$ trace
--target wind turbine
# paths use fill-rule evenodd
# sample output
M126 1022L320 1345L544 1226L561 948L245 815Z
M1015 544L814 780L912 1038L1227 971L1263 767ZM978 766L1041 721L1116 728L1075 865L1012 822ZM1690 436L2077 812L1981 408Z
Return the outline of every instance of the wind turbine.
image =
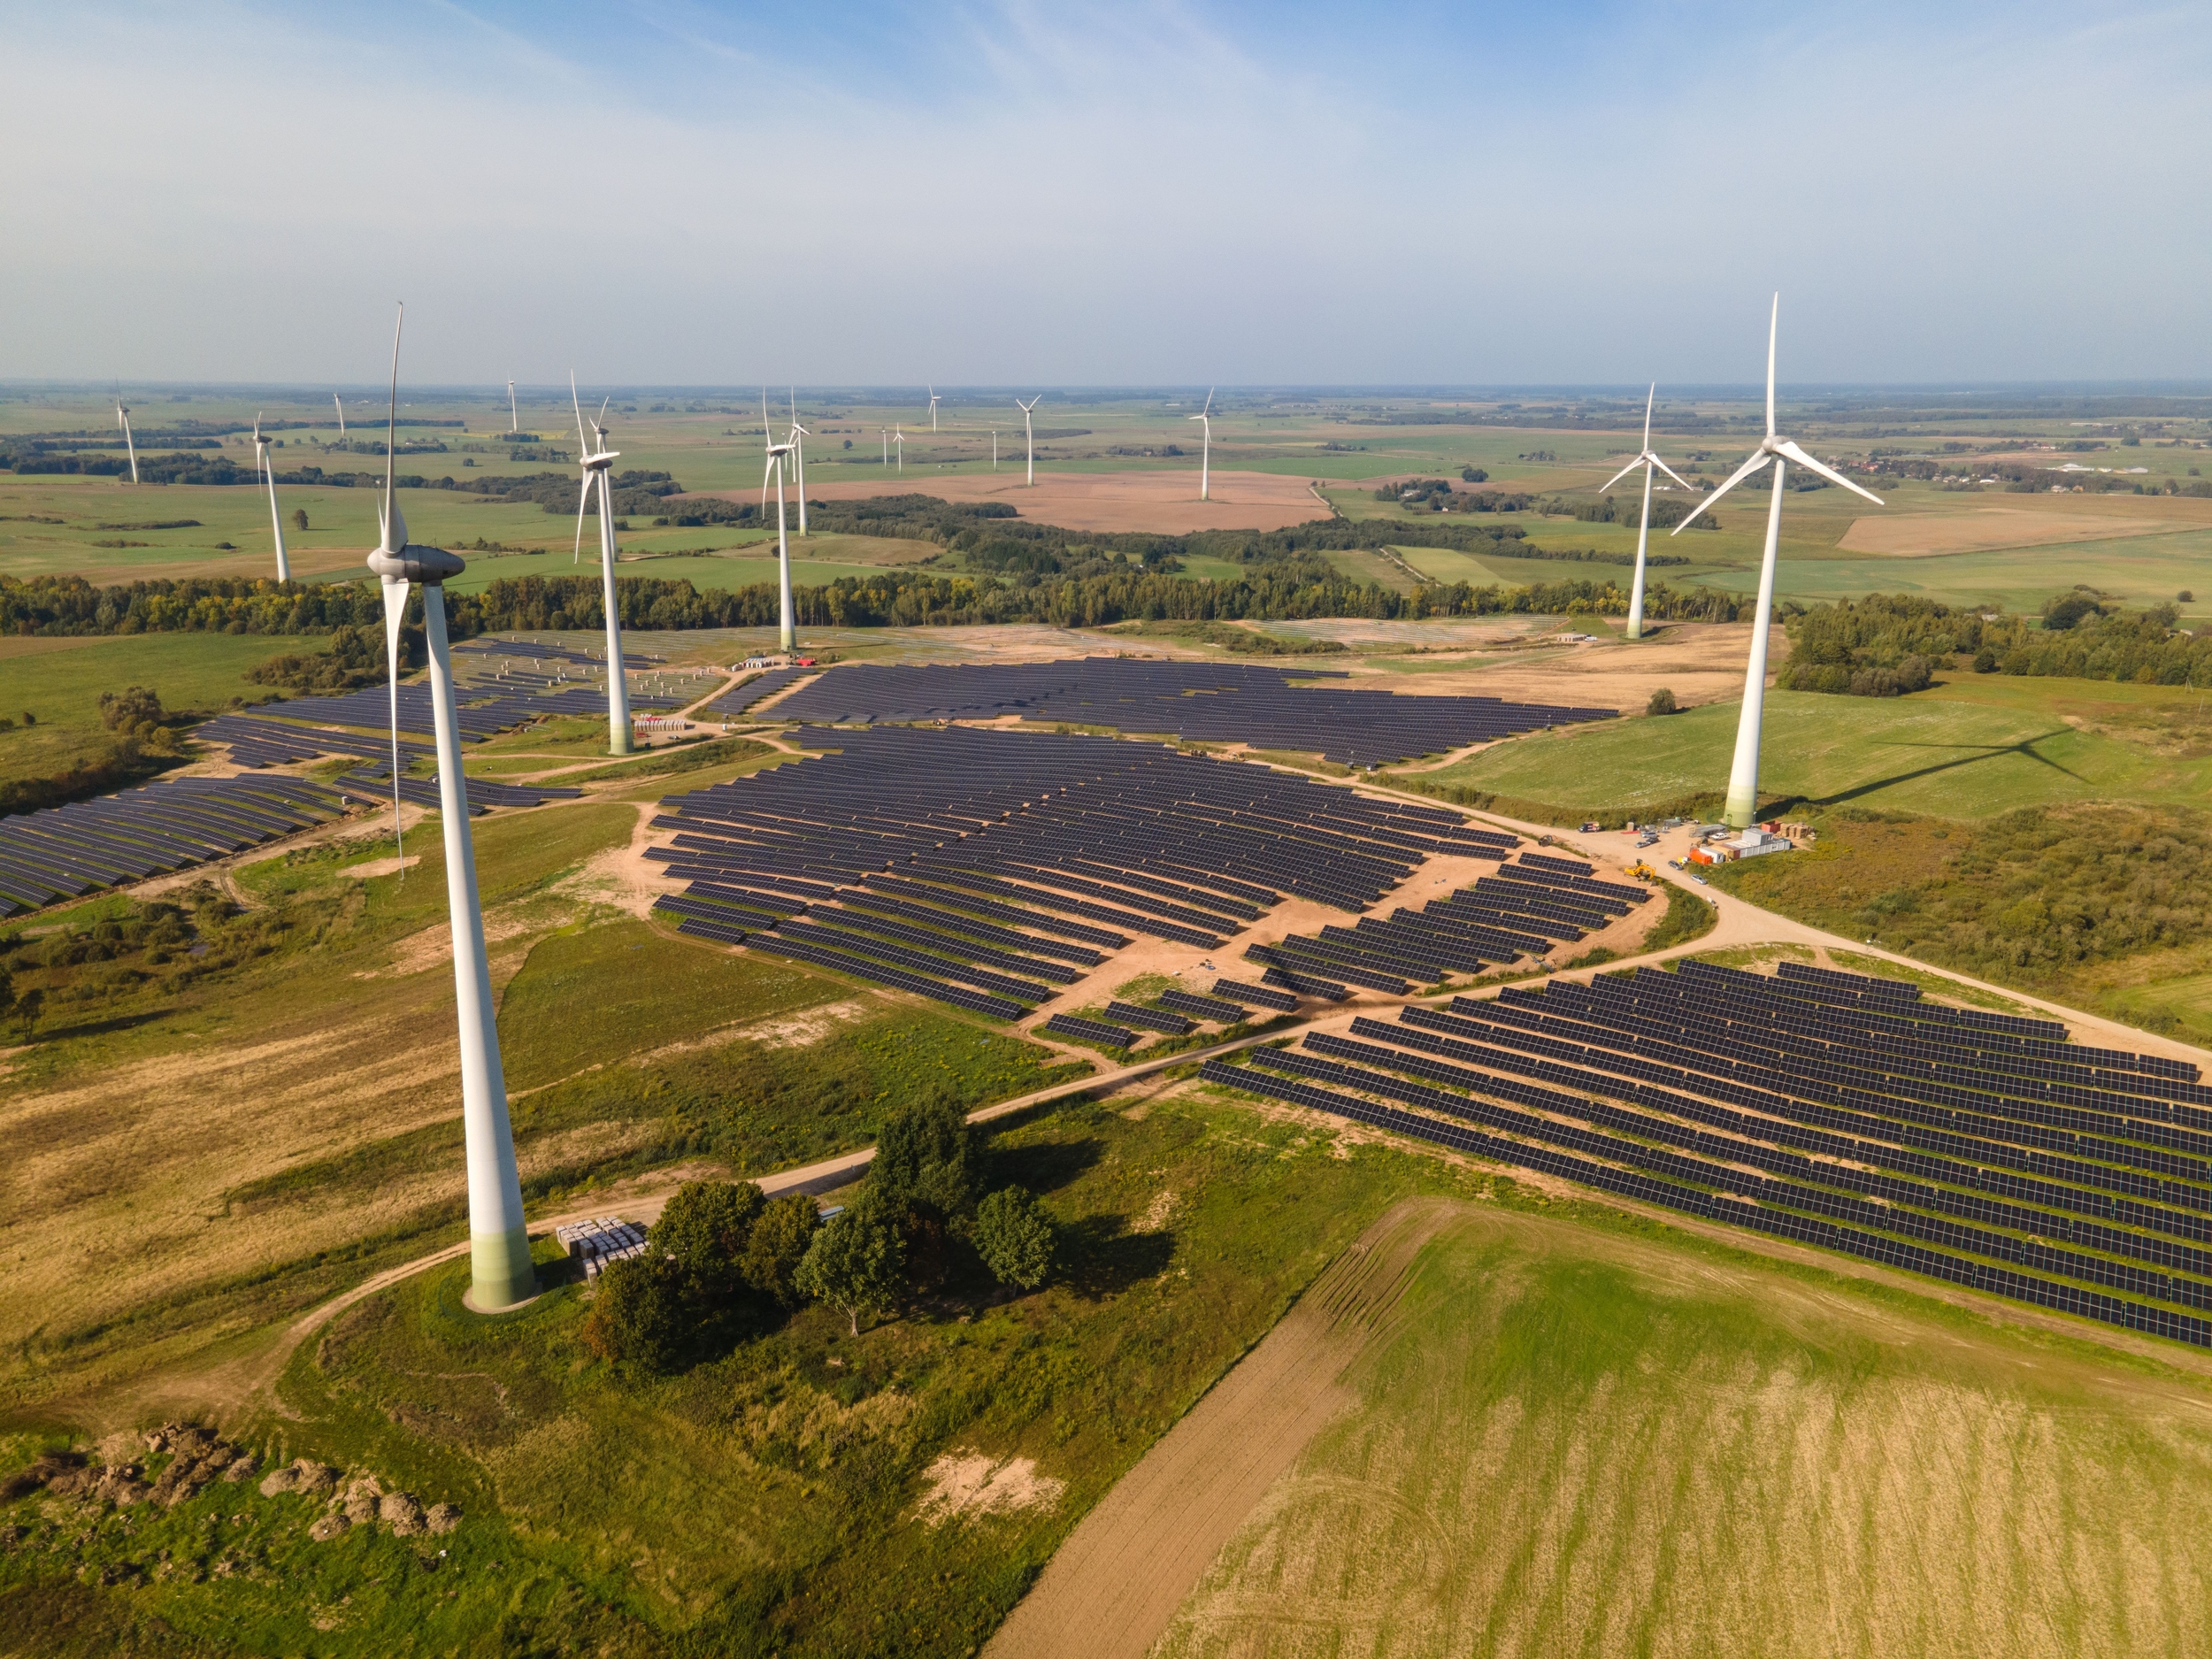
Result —
M335 407L342 437L346 434L346 427L342 410L342 401L338 394L334 393L334 403Z
M1041 400L1041 393L1027 403L1023 403L1017 398L1017 403L1025 414L1025 438L1027 444L1028 459L1027 465L1027 484L1033 487L1033 428L1032 415L1034 408Z
M992 463L994 472L998 469L999 460L997 445L998 433L996 429L993 429L991 433L992 445Z
M119 424L125 436L134 486L140 482L138 466L135 459L134 444L128 419L128 411L127 406L121 403L119 390L116 403Z
M931 428L933 434L938 430L937 408L941 397L933 392L933 384L929 384L929 411L931 420Z
M595 438L587 436L572 372L572 400L575 408L583 472L577 536L579 547L585 505L596 485L603 569L603 598L607 639L607 665L611 755L630 754L632 729L621 650L620 625L614 575L616 551L611 478L611 463L618 455L606 447L605 404L592 426Z
M764 434L769 439L761 497L764 509L769 476L772 474L776 482L779 509L780 648L787 656L795 652L795 635L788 546L785 513L785 471L787 460L795 448L795 438L779 445L773 442L764 395L763 405Z
M803 463L803 436L814 435L798 422L795 411L795 388L787 388L791 411L790 436L795 464L795 482L799 501L799 531L803 539L809 535Z
M274 538L277 579L280 582L289 581L288 563L279 509L269 442L260 431L260 416L257 411L253 437L258 463L264 471L267 481Z
M518 433L518 414L515 400L514 382L511 378L507 384L510 395L511 409L511 435Z
M1686 490L1691 488L1660 458L1650 447L1650 426L1656 389L1654 382L1648 393L1643 445L1639 454L1599 491L1603 494L1640 465L1645 468L1642 510L1626 638L1636 640L1642 638L1642 611L1646 579L1646 551L1649 526L1654 468L1664 472Z
M1210 501L1210 413L1211 398L1215 388L1210 388L1204 410L1200 415L1186 418L1202 422L1202 501Z
M467 1304L479 1312L495 1311L526 1301L536 1294L506 1102L478 891L442 586L465 568L463 559L445 549L411 543L393 492L399 327L396 327L386 482L381 507L380 544L366 561L381 583L388 644L396 687L398 638L411 582L421 586L435 733L442 826L457 991L472 1276Z
M879 429L883 442L883 465L887 470L890 465L889 444L889 429Z
M896 450L897 457L897 470L902 476L903 464L903 430L895 425L891 441Z
M1775 471L1744 697L1724 815L1724 821L1735 828L1749 828L1755 818L1763 703L1780 522L1787 462L1793 461L1879 505L1885 504L1879 498L1814 458L1793 441L1778 437L1775 429L1775 368L1779 294L1776 294L1771 312L1766 396L1766 435L1756 451L1720 487L1703 500L1672 533L1677 534L1738 484L1771 463Z

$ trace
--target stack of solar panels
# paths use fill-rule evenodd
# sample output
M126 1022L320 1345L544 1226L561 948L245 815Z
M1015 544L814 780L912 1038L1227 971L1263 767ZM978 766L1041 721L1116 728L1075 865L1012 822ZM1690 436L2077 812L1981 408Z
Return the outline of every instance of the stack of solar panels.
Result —
M1646 969L1453 1002L1448 1011L1409 1007L1394 1022L1361 1018L1347 1034L1309 1033L1302 1051L1256 1055L1257 1067L1209 1067L1207 1077L1648 1201L2127 1327L2212 1347L2212 1091L2190 1063L2073 1044L2055 1022L1929 1003L1912 985L1793 964L1771 978L1686 961L1675 973Z
M98 799L0 819L0 916L13 915L107 886L133 882L219 858L326 821L342 810L337 795L326 787L286 777L237 778L188 777L166 780Z
M764 672L745 680L705 705L703 713L727 718L741 715L758 703L788 687L794 681L819 672L815 668L783 667Z
M859 664L833 670L778 706L778 718L818 724L906 723L995 718L1013 712L1037 721L1061 721L1308 752L1350 764L1379 764L1549 726L1614 718L1614 710L1510 703L1481 696L1417 696L1333 686L1295 686L1290 682L1343 680L1343 672L1287 665L1228 664L1119 658L1087 658L1044 664L904 666Z
M1116 1048L1129 1048L1136 1041L1136 1033L1131 1030L1060 1012L1051 1017L1041 1027L1044 1031Z
M555 1235L571 1256L580 1259L588 1280L595 1280L610 1262L642 1256L649 1245L647 1230L636 1224L612 1217L603 1217L557 1225Z

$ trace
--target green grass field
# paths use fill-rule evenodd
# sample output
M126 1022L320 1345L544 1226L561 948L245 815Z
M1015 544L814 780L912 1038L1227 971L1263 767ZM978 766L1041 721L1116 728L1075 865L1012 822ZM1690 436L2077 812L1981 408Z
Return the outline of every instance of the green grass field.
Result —
M1904 699L1866 699L1770 690L1765 700L1760 782L1763 795L1801 796L1813 803L1977 820L2026 805L2094 799L2197 803L2212 786L2212 756L2176 749L2157 736L2162 724L2130 729L2109 718L2098 729L2081 729L2076 703L2160 710L2193 724L2200 695L2183 688L2116 687L2093 682L1959 675L1953 683ZM1466 790L1562 809L1558 820L1663 807L1725 790L1740 704L1712 703L1663 719L1637 719L1537 735L1495 747L1448 769L1415 775L1423 787Z
M1359 1404L1324 1431L1224 1551L1155 1652L1169 1656L1695 1654L1704 1655L2195 1654L2212 1643L2212 1392L2200 1370L2112 1359L2078 1344L1812 1271L1785 1271L1714 1245L1494 1214L1474 1214L1426 1248L1397 1312L1397 1335L1356 1374Z

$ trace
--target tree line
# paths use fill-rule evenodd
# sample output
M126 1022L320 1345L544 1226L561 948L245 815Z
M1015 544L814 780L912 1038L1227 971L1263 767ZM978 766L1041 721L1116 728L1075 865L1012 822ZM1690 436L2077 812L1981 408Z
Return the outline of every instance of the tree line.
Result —
M1793 649L1776 682L1786 689L1875 696L1899 695L1925 687L1937 670L1969 664L1977 672L2212 687L2212 640L2177 630L2178 607L2168 603L2131 613L2078 588L2049 599L2036 619L1954 608L1915 595L1873 595L1804 610L1786 606L1785 625Z

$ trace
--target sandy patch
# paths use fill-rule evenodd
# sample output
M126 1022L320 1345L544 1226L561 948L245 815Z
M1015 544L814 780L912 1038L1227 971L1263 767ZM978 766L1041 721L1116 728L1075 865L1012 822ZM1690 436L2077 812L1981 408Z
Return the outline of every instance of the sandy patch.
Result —
M343 868L340 873L351 879L367 879L394 873L400 870L415 866L420 863L420 855L411 855L404 857L395 856L369 861Z
M386 968L358 972L355 977L365 979L418 973L434 967L450 965L453 955L450 923L439 923L409 937L401 943L391 963ZM498 907L484 914L485 939L488 949L526 933L541 931L561 925L558 918L549 918L541 904L533 899L522 904Z
M1856 518L1837 544L1842 550L1908 557L2163 534L2201 528L2212 523L2212 503L2177 498L2084 497L2068 505L1981 505L1962 512L1886 514Z
M941 473L924 470L864 481L809 482L809 499L849 500L892 494L920 493L955 502L1007 501L1027 520L1079 530L1181 534L1203 529L1278 529L1332 516L1332 509L1311 492L1308 479L1213 469L1210 501L1199 501L1199 459L1193 456L1187 469L1079 473L1039 471L1034 487L1026 486L1018 459L998 472ZM745 492L703 492L736 500L753 499Z
M985 1650L994 1659L1084 1654L1087 1659L1141 1659L1217 1554L1322 1425L1356 1398L1342 1375L1363 1351L1394 1333L1394 1313L1418 1250L1459 1208L1445 1201L1414 1198L1394 1207L1329 1265L1271 1333L1206 1394L1074 1530Z
M769 1048L795 1048L810 1046L824 1040L841 1025L870 1018L881 1010L873 1002L853 1000L813 1008L768 1020L733 1025L693 1039L673 1043L633 1056L629 1064L641 1068L677 1054L720 1047L734 1041L752 1041Z
M1001 1461L978 1453L954 1451L939 1455L924 1473L929 1488L917 1509L918 1518L935 1527L961 1517L1052 1509L1064 1492L1065 1482L1039 1474L1034 1461L1023 1456Z

